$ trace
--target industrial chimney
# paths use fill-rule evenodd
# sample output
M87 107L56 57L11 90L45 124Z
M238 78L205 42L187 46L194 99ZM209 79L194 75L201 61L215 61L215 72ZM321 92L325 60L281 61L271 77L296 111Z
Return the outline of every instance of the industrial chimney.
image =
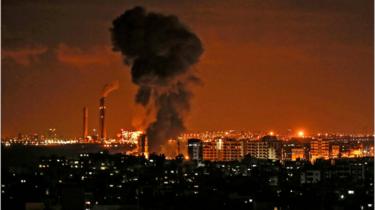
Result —
M107 133L105 121L105 109L106 111L105 101L106 97L113 91L118 89L119 87L119 81L117 80L114 81L105 85L102 92L102 97L100 98L99 113L99 136L101 143L104 143L104 139L105 141L107 138Z
M85 140L87 138L88 134L88 110L86 106L83 109L83 140Z
M105 121L105 108L106 110L105 103L105 97L101 97L100 99L99 112L99 137L102 144L107 137Z

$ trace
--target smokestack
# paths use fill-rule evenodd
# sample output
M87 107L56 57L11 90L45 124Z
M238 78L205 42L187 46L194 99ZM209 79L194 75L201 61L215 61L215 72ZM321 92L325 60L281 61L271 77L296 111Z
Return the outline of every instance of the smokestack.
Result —
M88 135L88 110L86 106L83 109L83 139L86 139Z
M99 136L101 143L104 143L104 139L105 141L107 138L107 133L105 121L105 113L106 109L105 102L106 97L113 91L118 89L119 87L119 82L120 81L116 80L110 83L106 84L103 89L102 93L102 97L100 98L99 105Z
M99 140L100 140L102 144L107 137L105 121L105 108L106 110L105 103L105 97L101 97L99 103L100 103L99 108Z

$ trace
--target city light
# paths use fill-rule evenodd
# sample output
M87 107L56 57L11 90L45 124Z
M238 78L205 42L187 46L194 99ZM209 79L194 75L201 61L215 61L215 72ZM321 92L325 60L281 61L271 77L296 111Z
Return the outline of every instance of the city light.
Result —
M35 1L31 4L21 0L10 1L4 0L4 46L2 50L3 100L1 136L2 167L1 172L1 209L62 209L66 210L137 209L215 209L265 209L269 210L306 209L374 209L374 136L372 115L373 61L373 1L297 1L165 1L161 0L136 2L98 1Z
M304 131L300 130L299 132L298 130L298 136L302 138L306 135L305 134Z

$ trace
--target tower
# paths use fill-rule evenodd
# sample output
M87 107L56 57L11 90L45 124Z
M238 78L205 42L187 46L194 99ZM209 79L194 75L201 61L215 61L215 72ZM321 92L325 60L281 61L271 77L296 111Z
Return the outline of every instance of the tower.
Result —
M83 109L83 139L86 139L88 135L88 110L86 106Z
M202 140L198 139L188 139L188 151L189 159L191 160L198 161L202 161L203 159L203 144Z
M107 137L105 121L105 109L106 111L105 102L105 97L101 97L100 99L99 114L99 137L102 144Z

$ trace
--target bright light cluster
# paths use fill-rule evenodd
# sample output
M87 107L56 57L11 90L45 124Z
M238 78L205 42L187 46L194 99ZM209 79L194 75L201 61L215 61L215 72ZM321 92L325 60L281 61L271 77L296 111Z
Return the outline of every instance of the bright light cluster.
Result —
M143 133L142 131L128 131L121 129L121 139L120 141L124 142L122 143L134 144L138 144L138 140Z

